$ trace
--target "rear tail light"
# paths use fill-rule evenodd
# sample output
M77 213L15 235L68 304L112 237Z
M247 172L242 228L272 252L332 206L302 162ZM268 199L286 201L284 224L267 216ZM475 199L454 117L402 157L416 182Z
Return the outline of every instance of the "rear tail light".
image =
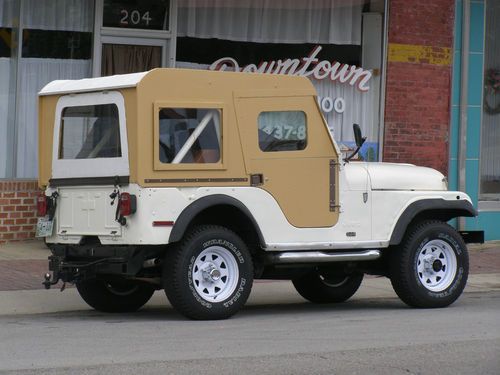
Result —
M48 207L48 200L44 193L40 193L38 197L37 198L37 213L39 217L43 217L47 215Z
M120 215L123 216L129 216L135 213L136 211L137 205L137 201L136 196L125 192L124 192L120 194Z

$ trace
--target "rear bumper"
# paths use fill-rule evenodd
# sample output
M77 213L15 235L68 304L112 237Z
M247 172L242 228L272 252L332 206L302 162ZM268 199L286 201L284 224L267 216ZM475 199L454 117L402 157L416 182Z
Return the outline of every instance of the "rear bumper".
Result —
M95 246L87 245L83 246L61 245L51 245L52 254L49 258L49 269L52 273L51 277L46 277L44 284L47 289L59 281L72 283L83 280L95 278L101 275L123 277L133 278L141 274L145 260L161 257L164 247L160 247L150 246L146 247L124 246L105 246L99 245Z

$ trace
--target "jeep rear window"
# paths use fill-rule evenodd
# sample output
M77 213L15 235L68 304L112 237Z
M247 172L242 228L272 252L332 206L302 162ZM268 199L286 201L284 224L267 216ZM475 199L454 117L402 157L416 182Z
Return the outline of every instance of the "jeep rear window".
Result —
M306 149L307 141L306 114L302 111L271 111L260 113L258 119L258 130L259 146L261 150L265 152L286 151L296 151Z
M115 104L104 104L100 105L78 106L67 107L63 109L61 119L61 130L59 148L59 159L80 159L103 158L110 158L121 157L120 131L119 130L118 109Z
M162 163L169 163L173 164L184 163L216 163L220 161L221 149L221 127L220 120L221 111L217 109L179 108L162 108L159 112L159 158Z

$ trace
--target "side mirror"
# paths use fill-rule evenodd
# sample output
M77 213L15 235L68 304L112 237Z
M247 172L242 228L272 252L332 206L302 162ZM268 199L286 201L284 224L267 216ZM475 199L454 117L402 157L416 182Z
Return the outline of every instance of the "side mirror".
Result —
M355 151L350 155L344 159L345 162L349 162L359 151L364 143L366 139L366 137L362 137L362 135L360 127L358 124L353 124L353 129L356 145L357 147Z
M358 124L353 124L353 129L355 140L356 145L357 147L361 147L364 142L366 138L363 138L362 135L360 127Z

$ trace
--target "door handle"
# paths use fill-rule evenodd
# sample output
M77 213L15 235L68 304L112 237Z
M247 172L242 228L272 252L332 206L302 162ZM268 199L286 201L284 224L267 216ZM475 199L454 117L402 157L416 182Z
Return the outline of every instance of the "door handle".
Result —
M250 180L251 186L259 186L264 184L264 179L263 174L253 174L250 176Z

